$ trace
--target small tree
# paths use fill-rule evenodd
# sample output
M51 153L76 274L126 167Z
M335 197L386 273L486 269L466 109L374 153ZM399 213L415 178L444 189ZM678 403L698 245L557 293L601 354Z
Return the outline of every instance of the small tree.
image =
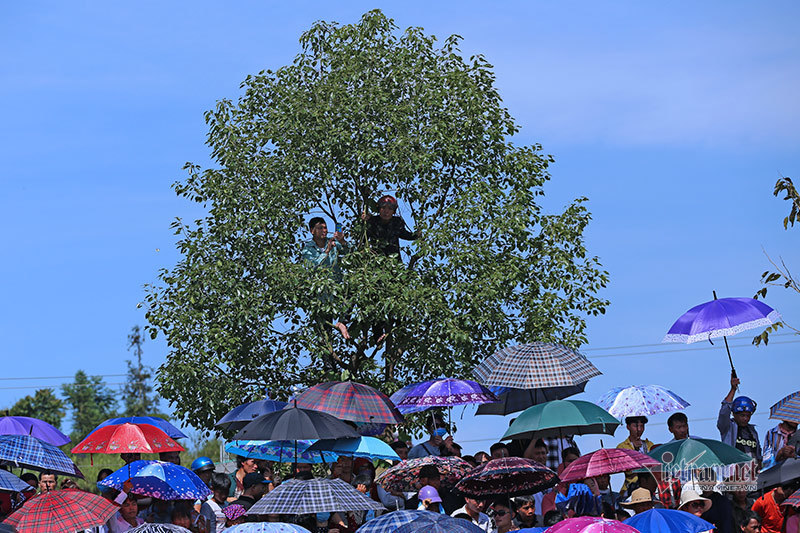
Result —
M65 415L64 402L56 396L52 389L39 389L32 395L25 396L17 401L8 411L11 416L26 416L40 419L60 429L62 420Z
M141 333L140 327L135 325L128 336L128 350L133 352L136 361L126 360L127 372L126 381L123 389L125 406L124 416L143 416L155 414L159 400L153 393L153 389L150 381L153 375L153 369L143 364L142 359L144 338Z
M777 286L800 293L800 285L780 256L777 263L764 251L767 258L775 270L768 270L763 272L761 278L761 284L765 285L753 296L757 299L766 297L769 286ZM773 193L776 197L785 192L784 200L790 201L790 207L788 215L783 220L784 229L788 230L800 217L800 194L789 177L782 177L776 182ZM789 325L783 320L768 327L760 334L753 339L753 344L758 345L762 343L769 344L769 335L784 327L788 328L800 335L800 330Z
M78 442L103 421L116 415L115 411L117 404L116 396L112 390L107 387L103 379L99 376L87 376L83 370L77 370L73 383L62 385L62 394L71 411L73 431L70 436L74 442Z

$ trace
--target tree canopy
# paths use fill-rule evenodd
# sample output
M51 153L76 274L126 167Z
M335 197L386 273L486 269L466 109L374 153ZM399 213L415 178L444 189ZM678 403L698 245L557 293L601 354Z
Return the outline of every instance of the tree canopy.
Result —
M56 396L52 389L40 389L35 391L34 395L27 395L21 398L8 410L8 414L12 416L24 416L36 418L45 421L57 428L61 428L61 421L65 415L64 402Z
M405 383L442 376L466 376L477 361L513 341L555 341L576 347L585 341L585 317L604 312L608 303L597 295L609 279L596 258L587 253L582 234L591 217L581 196L559 213L549 214L540 205L552 157L542 153L541 145L517 146L512 139L519 130L496 89L493 68L483 56L462 57L457 34L440 41L416 27L401 32L381 11L370 11L357 24L315 23L300 39L301 51L290 65L246 77L238 101L221 100L206 115L214 169L187 164L187 178L173 185L177 194L206 207L208 216L192 222L174 221L181 259L173 268L160 271L159 281L148 287L147 314L151 336L164 335L170 351L159 371L159 393L173 405L176 415L198 427L208 428L235 403L263 396L265 390L284 398L293 384L311 385L326 379L353 379L392 392ZM405 247L401 259L376 254L365 240L361 212L374 212L376 198L385 193L397 196L404 221L423 236ZM299 257L309 218L316 215L343 226L352 251L342 256L342 279L305 265ZM338 318L350 326L349 342L321 317ZM378 324L388 333L384 338L371 334Z
M109 418L116 416L115 410L117 405L116 395L108 387L100 376L89 376L82 370L78 370L72 383L62 385L61 390L65 403L69 406L72 417L72 431L70 437L74 443L77 443L87 435L99 424Z

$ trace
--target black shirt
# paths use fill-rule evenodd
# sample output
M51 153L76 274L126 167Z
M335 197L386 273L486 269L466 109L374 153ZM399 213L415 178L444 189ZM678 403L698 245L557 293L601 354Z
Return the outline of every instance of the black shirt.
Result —
M384 255L387 256L394 254L399 254L400 250L399 239L410 240L414 240L419 237L408 230L405 223L402 218L398 216L394 216L386 223L378 216L373 216L367 220L367 235L371 244Z

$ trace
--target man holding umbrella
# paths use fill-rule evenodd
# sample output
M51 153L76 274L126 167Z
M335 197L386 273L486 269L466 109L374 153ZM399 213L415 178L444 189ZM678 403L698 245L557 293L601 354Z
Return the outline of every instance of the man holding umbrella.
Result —
M735 447L757 461L759 469L762 461L762 451L756 429L750 422L752 414L756 409L756 402L745 396L734 397L740 383L738 377L732 376L730 380L731 387L727 395L722 402L718 417L717 426L720 432L722 442Z

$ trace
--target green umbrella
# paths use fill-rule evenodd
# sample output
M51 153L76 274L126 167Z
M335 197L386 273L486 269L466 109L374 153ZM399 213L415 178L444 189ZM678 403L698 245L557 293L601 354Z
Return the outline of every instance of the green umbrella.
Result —
M674 469L691 468L706 468L730 465L749 462L752 458L736 448L716 440L708 439L696 439L688 438L661 445L649 452L650 456L659 461L667 467Z
M620 422L604 409L590 402L577 400L555 400L530 407L521 413L511 425L502 438L507 439L525 439L555 437L562 437L568 435L599 434L606 434L613 435Z

